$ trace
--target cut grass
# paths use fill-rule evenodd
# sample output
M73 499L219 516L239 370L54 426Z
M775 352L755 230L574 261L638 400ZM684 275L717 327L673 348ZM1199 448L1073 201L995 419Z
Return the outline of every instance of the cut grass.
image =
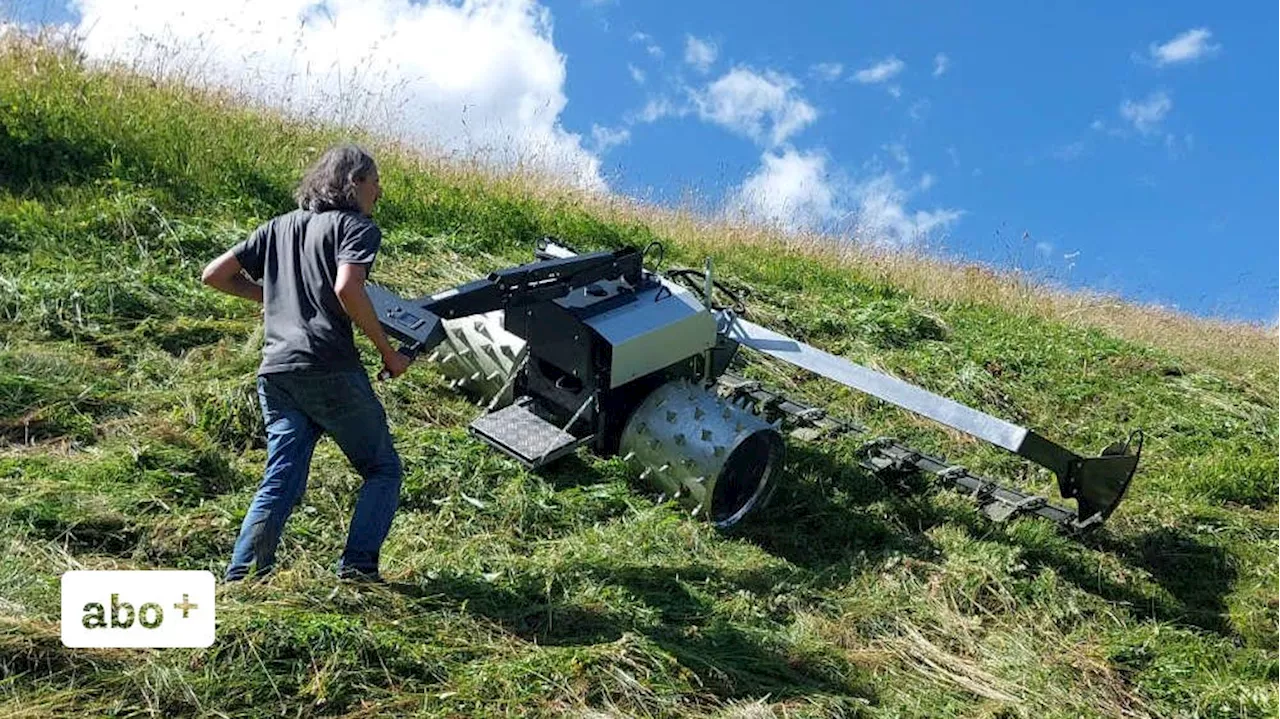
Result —
M341 132L297 123L231 98L81 65L63 49L10 40L0 52L0 560L0 714L24 716L108 715L763 716L1258 717L1277 713L1277 355L1274 329L1211 321L1041 287L985 269L786 236L575 193L531 177L486 175L365 137L378 153L386 193L376 215L387 236L375 279L407 293L432 291L529 258L533 241L549 233L585 250L662 240L670 264L697 265L710 254L724 280L747 289L753 319L1093 452L1140 425L1148 436L1142 466L1125 502L1104 530L1078 543L1031 519L994 526L955 493L887 486L854 468L859 437L791 445L785 478L771 506L744 530L727 536L661 502L617 461L579 456L536 474L469 439L464 427L476 411L427 366L379 388L406 468L401 508L384 551L385 588L339 587L331 576L359 481L329 439L318 446L308 490L287 526L277 576L264 585L220 587L218 641L208 650L75 650L58 640L58 574L70 568L192 568L221 572L265 458L253 382L261 336L257 308L200 287L200 266L289 203L289 191L304 162ZM1002 453L890 407L773 363L753 362L742 371L972 468L1037 492L1054 492L1054 478Z

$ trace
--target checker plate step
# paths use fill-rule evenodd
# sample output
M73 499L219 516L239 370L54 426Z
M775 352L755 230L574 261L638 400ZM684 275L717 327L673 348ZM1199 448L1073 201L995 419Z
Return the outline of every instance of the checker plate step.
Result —
M592 439L594 435L580 438L559 428L531 411L525 402L517 402L494 412L484 414L471 422L470 429L477 436L529 467L537 467L557 459Z

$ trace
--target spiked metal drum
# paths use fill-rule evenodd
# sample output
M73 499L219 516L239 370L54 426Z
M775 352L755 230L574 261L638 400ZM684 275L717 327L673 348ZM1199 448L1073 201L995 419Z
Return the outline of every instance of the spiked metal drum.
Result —
M784 441L778 429L745 409L686 379L666 383L649 394L632 414L621 434L619 453L642 468L640 476L666 495L679 500L695 517L704 514L717 526L731 527L765 501L774 488L784 455Z

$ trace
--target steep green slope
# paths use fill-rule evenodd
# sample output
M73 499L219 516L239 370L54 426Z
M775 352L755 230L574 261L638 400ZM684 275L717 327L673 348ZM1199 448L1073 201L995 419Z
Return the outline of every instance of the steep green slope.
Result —
M199 268L262 220L285 209L302 164L340 133L285 120L226 99L123 74L87 71L67 52L10 44L0 60L0 715L215 715L944 716L1265 716L1277 713L1277 361L1274 332L1177 319L1190 349L1138 342L1142 328L1106 330L975 294L908 291L882 268L769 241L723 242L721 231L577 196L525 178L493 178L377 144L386 195L375 216L387 234L377 279L405 292L427 292L530 257L532 242L547 233L588 249L663 240L670 263L693 265L710 252L726 279L753 289L748 304L761 322L1042 432L1080 450L1096 450L1136 426L1148 433L1142 466L1127 499L1106 529L1078 543L1031 519L995 526L949 492L891 488L851 467L860 438L793 445L786 481L767 513L739 536L723 536L647 492L616 460L572 459L543 474L530 473L469 439L464 428L476 411L426 365L380 388L407 471L401 508L383 556L390 587L355 589L332 580L358 479L328 439L318 447L308 491L285 531L279 575L266 584L220 588L218 642L209 650L70 650L58 640L59 574L70 568L192 568L221 572L263 464L263 435L252 386L261 335L257 308L200 286ZM1052 479L997 451L821 381L761 362L749 372L948 458L1038 492L1052 492ZM940 268L939 284L965 272Z

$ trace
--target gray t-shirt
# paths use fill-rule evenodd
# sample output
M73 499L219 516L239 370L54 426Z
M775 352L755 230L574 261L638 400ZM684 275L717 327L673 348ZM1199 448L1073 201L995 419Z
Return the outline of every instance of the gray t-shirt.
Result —
M353 339L352 324L339 302L334 289L339 264L364 264L370 272L382 239L381 232L370 218L351 211L312 212L298 209L262 224L246 239L231 249L245 271L263 286L265 314L265 336L260 374L306 369L357 370L363 369Z

